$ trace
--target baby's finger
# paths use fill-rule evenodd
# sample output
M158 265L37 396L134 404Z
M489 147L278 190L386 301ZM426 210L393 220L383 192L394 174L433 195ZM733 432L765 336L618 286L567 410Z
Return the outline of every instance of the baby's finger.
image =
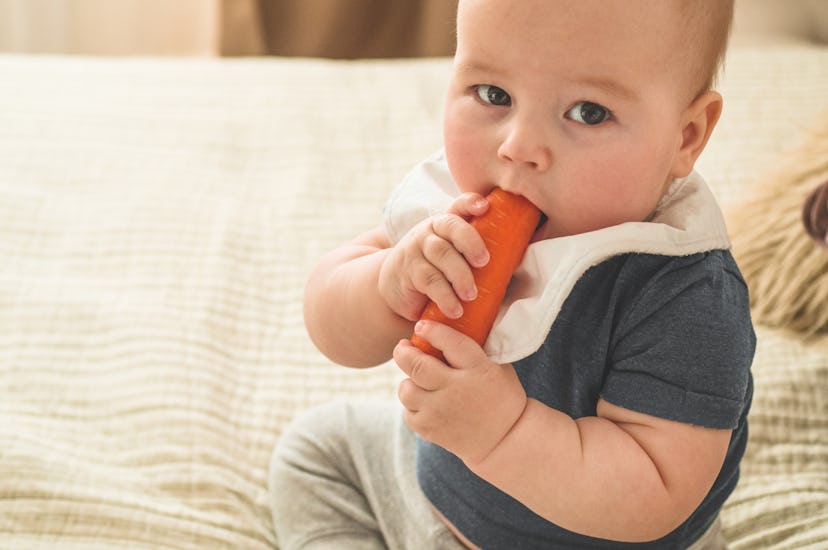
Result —
M455 329L441 323L420 320L415 326L416 333L442 352L450 366L456 368L469 368L489 360L482 348L472 339Z
M457 215L467 219L476 216L480 216L488 210L489 204L485 197L481 194L470 192L462 194L456 198L448 210L449 213Z
M437 305L443 314L452 319L457 319L463 315L463 307L452 285L443 273L436 267L427 261L419 264L412 269L411 276L412 283L417 291L426 296Z
M472 267L484 267L489 261L489 253L482 238L475 228L458 215L450 214L446 214L433 217L431 223L433 232L447 241L462 255Z
M408 412L413 413L418 412L424 399L424 395L425 391L417 386L410 378L403 379L398 386L397 395L399 401Z
M393 354L394 359L398 366L418 388L428 391L434 391L444 386L447 366L437 359L424 353L417 348L408 340L401 340L394 349Z
M450 243L436 235L430 235L423 239L422 250L425 259L439 271L448 281L457 297L465 301L474 300L477 296L477 290L472 271L465 257Z

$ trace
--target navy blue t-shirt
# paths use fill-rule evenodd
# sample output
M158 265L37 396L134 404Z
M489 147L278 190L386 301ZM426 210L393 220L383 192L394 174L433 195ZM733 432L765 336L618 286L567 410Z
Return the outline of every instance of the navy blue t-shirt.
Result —
M595 415L599 398L621 407L675 421L717 429L733 430L724 464L711 490L693 514L674 531L660 540L641 544L625 544L588 537L567 531L533 513L516 500L472 473L458 458L438 446L418 438L417 475L423 491L436 508L472 542L485 549L616 548L684 548L703 535L738 482L739 463L747 441L747 416L752 396L751 364L756 343L750 316L747 287L729 251L717 250L681 257L631 253L619 255L589 269L576 283L539 351L513 364L528 396L577 418Z

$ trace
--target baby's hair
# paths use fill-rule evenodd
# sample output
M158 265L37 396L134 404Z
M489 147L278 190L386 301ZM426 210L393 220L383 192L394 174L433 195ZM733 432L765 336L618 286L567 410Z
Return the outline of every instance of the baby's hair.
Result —
M724 61L733 18L734 0L681 0L681 21L687 32L688 46L688 53L691 57L690 66L694 68L693 85L697 87L696 92L701 93L713 88L724 65Z

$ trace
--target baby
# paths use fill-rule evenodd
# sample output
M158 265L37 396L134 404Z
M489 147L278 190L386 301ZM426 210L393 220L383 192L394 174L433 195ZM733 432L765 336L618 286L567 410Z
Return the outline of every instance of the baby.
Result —
M414 169L388 203L383 224L323 257L309 278L305 296L305 319L310 336L324 354L343 365L365 367L393 359L406 376L398 390L399 405L332 405L305 413L285 432L274 454L270 479L276 532L281 548L715 548L720 546L718 511L736 484L747 437L747 414L752 394L750 367L755 346L746 286L728 249L727 233L714 198L693 168L720 116L723 98L711 88L725 51L733 7L727 0L459 0L456 51L445 107L444 150ZM492 335L484 348L443 324L416 321L429 299L450 317L458 317L477 292L470 268L488 263L486 246L467 220L489 208L483 196L495 186L528 197L546 216L515 276ZM421 353L408 339L413 331L444 352L446 363Z

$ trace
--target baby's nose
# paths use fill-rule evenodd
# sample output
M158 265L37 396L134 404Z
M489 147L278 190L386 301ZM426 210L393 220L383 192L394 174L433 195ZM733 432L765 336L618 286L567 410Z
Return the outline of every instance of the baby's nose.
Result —
M505 161L521 165L520 167L542 172L548 170L552 162L552 150L545 132L539 125L528 123L516 124L511 128L509 133L498 149L498 156Z

